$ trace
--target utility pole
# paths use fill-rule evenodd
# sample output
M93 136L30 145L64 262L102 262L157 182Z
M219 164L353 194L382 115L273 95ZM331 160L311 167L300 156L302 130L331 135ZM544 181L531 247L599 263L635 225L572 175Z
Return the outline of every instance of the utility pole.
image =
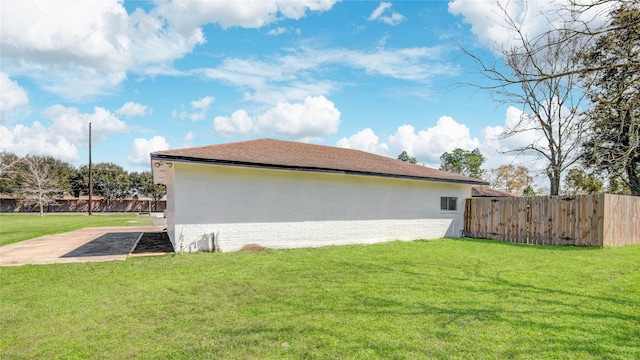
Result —
M92 198L93 186L92 165L92 155L91 134L91 127L92 125L90 121L89 124L89 194L88 215L91 216L92 214Z

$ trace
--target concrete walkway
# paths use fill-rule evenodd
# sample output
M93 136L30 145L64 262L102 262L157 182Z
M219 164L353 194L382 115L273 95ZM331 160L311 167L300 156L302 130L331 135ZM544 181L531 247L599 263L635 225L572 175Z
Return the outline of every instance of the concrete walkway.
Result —
M131 252L144 232L158 232L166 228L164 224L152 226L116 227L87 228L70 232L45 236L0 247L0 266L13 266L29 264L43 264L81 262L94 262L118 260L124 260Z

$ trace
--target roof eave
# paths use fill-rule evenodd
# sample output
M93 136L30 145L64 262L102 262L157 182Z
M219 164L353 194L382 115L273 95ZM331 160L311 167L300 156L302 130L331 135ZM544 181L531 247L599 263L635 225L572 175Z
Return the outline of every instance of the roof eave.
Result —
M489 185L489 183L481 180L477 180L449 179L433 177L418 176L395 174L371 172L325 168L292 166L284 165L257 163L226 160L211 159L207 159L195 157L170 155L151 153L151 160L175 161L178 162L206 164L212 164L224 166L250 167L257 168L275 169L282 170L315 172L344 174L370 176L393 178L418 180L427 181L476 185Z

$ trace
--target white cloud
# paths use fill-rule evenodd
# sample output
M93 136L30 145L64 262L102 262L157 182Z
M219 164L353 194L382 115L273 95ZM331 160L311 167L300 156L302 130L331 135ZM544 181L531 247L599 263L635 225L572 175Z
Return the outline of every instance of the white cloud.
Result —
M195 27L209 23L215 23L226 29L232 27L259 28L282 19L299 19L305 16L308 11L325 11L330 9L336 1L332 0L323 0L291 1L286 0L282 1L169 1L158 6L157 13L168 20L172 24L182 33L187 33Z
M204 97L199 100L195 100L191 102L191 107L194 109L207 110L210 105L214 102L215 98L212 96L208 96Z
M406 19L404 16L396 12L390 10L392 5L391 3L385 2L381 2L379 6L373 11L369 18L370 21L380 21L389 25L395 26Z
M160 136L155 136L150 139L138 138L134 139L133 148L127 158L127 163L131 165L142 165L149 164L150 160L150 152L165 150L169 149L169 145L166 141L164 137Z
M254 128L254 120L245 110L241 109L232 113L231 117L219 116L215 117L213 122L214 124L214 131L219 134L225 136L242 135L246 135L252 132Z
M63 134L51 132L50 129L43 125L36 120L30 128L21 124L16 125L12 130L4 126L0 126L0 138L2 138L1 150L5 150L17 154L18 156L33 155L45 155L54 157L60 160L70 162L79 160L79 155L77 145L69 141Z
M347 138L343 137L337 143L338 147L361 150L364 151L385 156L388 155L389 149L388 145L385 143L379 144L379 138L369 127Z
M451 151L456 148L461 148L467 150L472 150L481 146L480 141L476 138L471 138L469 129L466 125L458 123L450 117L446 116L442 116L436 124L436 126L421 130L416 133L414 128L410 125L406 125L399 127L395 135L389 136L389 143L401 150L406 150L408 154L417 158L419 162L423 162L431 166L437 166L440 162L439 157L445 152Z
M149 110L148 107L134 102L127 102L119 109L115 111L115 114L119 116L124 116L128 117L137 116L143 116L147 114Z
M289 32L288 29L287 29L283 27L277 27L277 28L269 30L266 34L272 36L277 36Z
M508 48L518 44L516 35L512 26L508 26L505 20L505 12L516 24L527 39L533 39L546 31L563 27L565 19L572 18L568 12L570 2L566 0L535 1L515 0L479 1L475 0L454 0L449 2L448 9L451 14L462 16L465 22L471 25L471 30L478 38L482 44L496 50L503 47ZM611 6L604 1L604 4L593 7L583 13L581 17L583 24L574 23L573 26L582 26L588 24L593 27L606 22L607 11L603 11L603 7Z
M198 24L188 29L176 29L174 24L158 14L158 9L156 8L147 13L138 9L130 15L127 29L124 36L130 37L131 44L131 49L129 53L132 57L138 70L145 72L144 68L150 65L166 64L170 64L173 60L181 58L192 51L195 46L206 43L204 34L200 26L205 24Z
M539 154L533 152L523 153L509 152L512 150L522 148L535 143L540 148L544 148L545 141L543 132L534 129L517 132L513 135L505 138L502 135L506 130L513 129L522 121L526 121L531 118L520 110L512 106L506 111L504 124L497 126L488 126L483 129L482 134L484 139L483 144L482 151L487 157L486 168L495 168L501 165L507 164L522 165L528 167L533 175L538 175L543 174L546 164ZM532 128L537 125L533 124L527 128Z
M202 28L205 24L216 23L225 28L235 26L257 28L285 18L298 19L306 15L307 11L324 11L333 7L334 1L279 1L265 2L219 1L209 2L176 0L161 2L147 12L139 8L128 14L121 0L94 0L73 2L73 6L61 6L61 2L41 1L15 1L3 2L0 23L3 67L10 74L28 77L39 84L43 89L72 100L82 100L107 93L127 78L127 73L151 74L174 72L171 63L192 51L195 46L206 42Z
M172 115L174 118L178 118L182 120L187 119L194 121L200 121L205 120L206 114L210 106L216 99L212 96L207 96L197 100L193 100L190 104L191 109L195 111L190 112L185 109L183 105L182 110L179 114L176 110L173 110Z
M102 96L111 94L112 89L116 88L120 84L127 78L125 71L105 72L101 72L95 69L71 65L65 67L56 65L44 65L25 62L21 62L19 67L9 61L8 67L14 73L29 78L36 83L44 90L65 99L76 102L84 102Z
M189 142L191 142L194 138L195 137L193 132L191 131L190 131L185 135L184 140L184 141Z
M334 104L323 96L317 97L308 97L301 103L278 102L276 106L259 115L251 116L244 110L235 111L230 117L219 116L214 119L214 130L217 134L225 136L255 134L269 134L307 141L319 139L326 135L333 134L337 132L340 121L341 112L335 108Z
M506 6L505 2L495 1L496 2L483 1L455 0L448 3L448 11L455 15L462 15L467 23L471 25L472 32L486 45L492 46L495 42L506 43L510 40L511 32L505 26L504 17L499 6ZM508 11L512 17L517 19L518 14L522 13L524 5L523 0L516 0L508 3Z
M374 52L368 52L346 51L340 50L328 53L333 56L332 60L336 62L340 62L352 67L363 69L369 74L393 78L403 80L416 81L420 82L429 80L435 75L453 75L457 74L457 69L452 66L433 61L439 58L443 52L444 48L440 47L426 48L428 47L417 47L413 48L405 48L392 50L378 49Z
M343 138L338 141L338 146L356 149L393 157L405 150L411 156L417 158L418 162L437 169L440 164L440 156L445 152L449 152L458 147L469 151L478 148L487 160L483 167L489 169L509 164L526 166L530 171L530 175L536 176L542 186L544 182L544 170L546 166L545 160L533 153L523 154L511 153L507 151L530 145L533 141L543 145L543 134L538 130L528 130L507 138L500 137L505 129L511 129L521 121L521 116L526 116L522 111L514 107L509 107L505 114L504 124L497 126L488 126L483 129L481 138L472 137L468 127L447 116L442 116L434 126L421 130L416 131L415 127L409 124L398 127L395 134L388 137L388 143L382 143L372 130L367 128L348 138Z
M271 59L240 58L227 58L217 68L207 68L198 70L208 78L229 83L245 90L245 100L269 103L285 100L302 100L311 94L316 95L327 95L349 85L336 80L327 78L327 73L332 73L343 67L365 72L369 75L428 84L435 75L458 75L458 66L439 62L443 55L448 51L448 47L424 47L391 49L377 48L373 50L359 51L340 48L318 48L304 45L290 51L286 56L277 56Z
M8 75L3 72L0 72L0 89L3 89L0 93L0 112L9 112L18 107L30 104L26 91L16 82L10 79Z
M322 96L318 97L307 97L303 104L292 104L285 102L279 102L275 107L270 109L265 113L257 117L258 128L269 133L280 134L296 138L305 137L319 137L337 132L340 121L340 117L341 113L335 108L333 103Z
M73 6L63 6L56 2L42 2L20 1L3 3L2 20L2 35L3 57L18 58L37 63L64 65L72 64L83 67L111 71L120 70L129 66L131 59L128 55L130 40L123 32L126 28L128 16L120 1L112 0L74 2Z
M510 106L506 112L504 125L484 127L483 134L487 146L500 152L504 152L515 148L519 148L531 143L534 139L539 139L542 134L535 130L524 131L516 133L512 136L506 138L502 138L502 134L507 130L514 129L526 116L523 111L512 106Z
M278 2L278 8L281 14L284 15L284 18L296 19L300 19L306 15L307 10L321 12L330 10L336 2L340 0L313 0L291 1L285 0Z
M415 133L415 128L411 125L403 125L399 127L394 135L389 136L388 141L396 148L400 150L399 153L405 151L411 156L415 155L414 148L415 144L418 137Z
M39 121L35 121L31 127L20 124L16 125L11 129L0 125L0 138L2 138L1 149L23 156L27 154L38 155L49 155L65 161L75 161L79 159L78 146L87 148L89 133L88 123L92 122L92 142L102 141L110 134L123 132L127 130L126 124L108 111L96 106L93 113L80 113L77 108L54 105L44 110L43 117L53 122L48 126Z
M125 132L127 129L126 123L118 118L107 110L100 107L94 107L94 113L80 113L78 109L74 107L67 107L60 105L54 105L44 110L43 117L53 121L53 123L48 130L54 134L59 134L75 144L84 144L88 143L88 124L92 123L92 141L104 141L108 135L112 134Z
M45 89L61 96L76 99L88 97L104 93L104 89L117 85L126 77L125 71L134 67L135 61L131 54L131 39L128 33L128 16L120 1L115 0L75 2L70 6L63 6L58 2L43 2L19 1L3 2L0 25L2 36L3 65L9 73L22 75L33 80Z
M375 20L379 18L385 10L389 8L393 5L391 3L383 2L381 2L377 8L373 11L369 18L369 20Z
M301 35L301 29L297 28L295 29L290 27L288 28L282 27L279 27L272 29L267 32L266 35L273 36L278 36L284 34L293 33L297 35Z

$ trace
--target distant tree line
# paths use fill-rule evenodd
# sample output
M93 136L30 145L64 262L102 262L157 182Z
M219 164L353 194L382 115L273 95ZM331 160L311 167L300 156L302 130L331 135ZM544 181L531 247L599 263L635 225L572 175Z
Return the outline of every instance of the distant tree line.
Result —
M503 165L488 171L482 168L486 160L483 154L477 148L471 151L457 148L452 151L443 153L440 157L441 163L439 169L487 181L492 189L500 190L508 193L526 196L534 196L538 194L533 185L533 178L529 173L529 169L521 165ZM597 174L593 172L588 172L578 166L569 170L565 178L563 194L569 195L606 193L619 194L630 194L630 189L622 182L618 181L614 178L606 178L606 174ZM404 150L396 159L413 164L417 163L417 159L411 156Z
M50 156L40 156L28 155L21 157L3 150L0 154L0 194L5 194L18 199L22 204L39 207L41 216L45 207L56 202L54 200L67 196L77 197L89 195L89 165L84 165L78 168ZM166 186L154 184L152 175L150 171L136 172L128 172L122 167L113 163L98 163L92 165L93 181L93 195L104 198L108 203L115 200L138 197L147 197L152 199L155 205L166 193Z

